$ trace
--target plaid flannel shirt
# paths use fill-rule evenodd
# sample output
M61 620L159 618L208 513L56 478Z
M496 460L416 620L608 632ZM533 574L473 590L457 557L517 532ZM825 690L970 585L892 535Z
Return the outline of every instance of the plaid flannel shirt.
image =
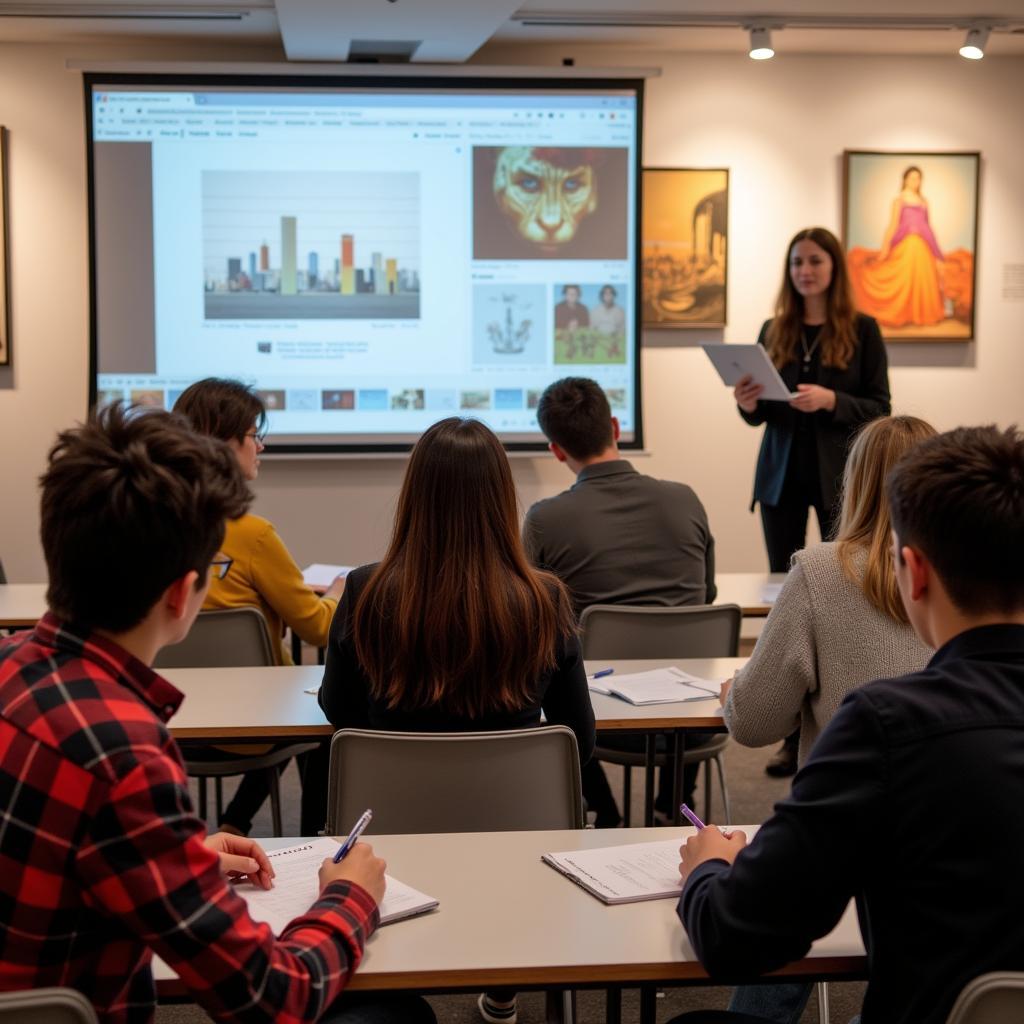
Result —
M77 988L92 1001L102 1022L149 1022L154 1015L155 993L150 964L154 950L176 971L197 1000L217 1020L295 1024L313 1021L335 1000L361 959L364 943L380 920L373 899L358 885L335 882L325 888L314 905L275 939L268 925L255 923L219 870L218 856L204 845L205 828L192 811L181 755L165 724L183 699L172 685L108 639L76 631L47 614L32 632L0 642L0 991L59 985Z

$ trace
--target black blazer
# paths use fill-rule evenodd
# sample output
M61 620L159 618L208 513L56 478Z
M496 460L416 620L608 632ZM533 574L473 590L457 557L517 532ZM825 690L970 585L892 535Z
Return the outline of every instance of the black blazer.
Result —
M798 416L812 415L815 419L815 431L822 500L826 508L833 507L838 496L851 437L861 425L891 412L891 400L887 370L887 354L877 323L873 318L858 313L855 326L857 343L848 368L820 367L817 383L836 392L836 407L832 412L801 413L780 401L758 401L756 410L751 414L739 409L741 417L751 425L767 424L758 458L751 509L758 502L772 506L780 501ZM794 391L799 380L799 364L795 360L782 368L780 374L787 386ZM757 342L763 346L770 321L765 321Z

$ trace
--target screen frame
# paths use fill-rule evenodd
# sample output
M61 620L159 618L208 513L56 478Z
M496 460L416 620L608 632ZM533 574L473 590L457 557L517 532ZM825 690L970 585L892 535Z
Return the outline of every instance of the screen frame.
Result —
M266 88L270 90L321 88L342 93L350 89L426 89L471 92L475 89L534 91L553 90L631 90L636 96L636 112L634 164L635 204L633 223L633 316L635 355L633 369L634 422L633 439L619 442L620 450L643 450L642 354L641 251L644 78L570 77L534 77L534 68L529 76L501 75L445 75L443 71L428 75L388 74L363 75L226 73L82 73L84 95L88 230L89 338L89 376L88 409L94 411L98 388L98 345L93 94L96 88L133 86L190 88L217 87ZM410 452L416 441L360 443L275 443L271 434L264 452L268 457L296 455L316 457L391 455ZM501 441L507 452L540 453L549 450L546 441Z

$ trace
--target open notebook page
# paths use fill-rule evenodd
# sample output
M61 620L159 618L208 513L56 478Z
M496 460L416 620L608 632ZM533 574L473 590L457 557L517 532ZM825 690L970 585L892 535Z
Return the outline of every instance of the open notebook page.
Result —
M673 666L643 672L627 674L612 674L587 682L591 691L614 695L636 705L677 702L695 700L705 700L718 696L720 686L718 682L701 679Z

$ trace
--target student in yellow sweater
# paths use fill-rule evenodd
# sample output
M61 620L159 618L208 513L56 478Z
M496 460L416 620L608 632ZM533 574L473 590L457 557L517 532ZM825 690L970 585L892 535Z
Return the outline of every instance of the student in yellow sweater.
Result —
M339 576L321 597L304 583L301 571L271 523L258 515L248 514L227 523L221 553L231 561L223 577L213 580L203 607L209 609L249 606L260 608L268 623L279 663L292 664L283 636L286 626L294 630L304 642L317 646L326 646L330 625L345 582ZM233 450L246 480L256 480L266 427L266 409L260 397L239 381L209 377L191 385L178 397L173 410L186 418L195 431L223 440ZM222 830L248 834L252 818L267 796L266 780L260 772L246 775L219 824ZM307 808L304 800L303 823L313 825L312 834L324 824L318 809Z

